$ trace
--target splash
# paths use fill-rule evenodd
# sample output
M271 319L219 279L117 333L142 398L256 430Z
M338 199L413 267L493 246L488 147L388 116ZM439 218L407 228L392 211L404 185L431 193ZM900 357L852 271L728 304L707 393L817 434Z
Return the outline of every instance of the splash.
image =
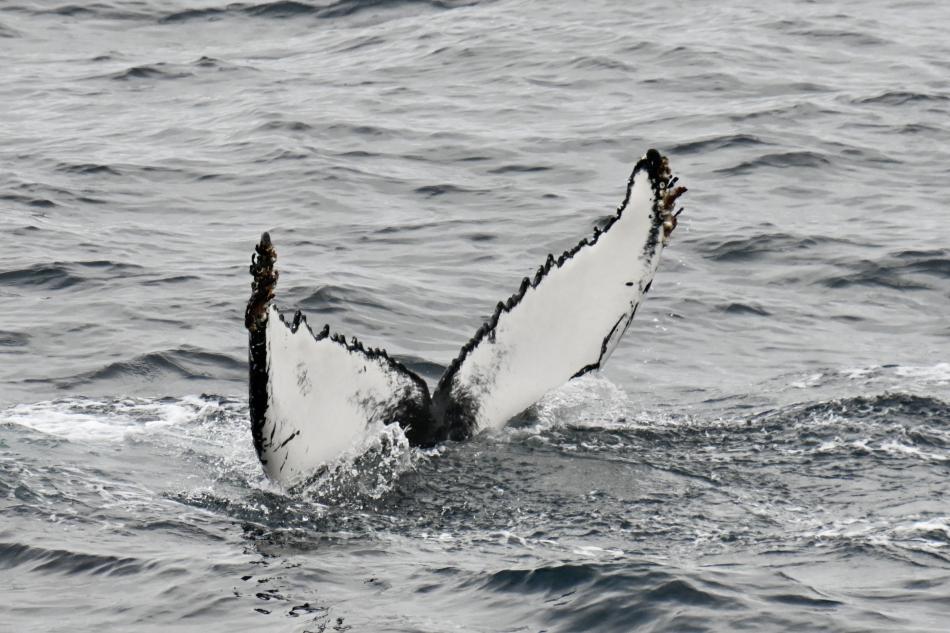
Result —
M16 424L49 435L75 442L101 443L118 442L145 436L166 433L173 429L180 430L194 423L205 421L226 409L222 401L194 396L187 396L181 399L160 399L124 398L120 399L68 398L25 404L19 404L0 412L0 422Z
M424 450L412 447L402 427L377 421L368 426L366 435L305 482L292 488L291 492L313 501L329 505L344 505L361 507L364 503L379 499L392 490L400 476L414 469L418 462L440 452L440 448Z

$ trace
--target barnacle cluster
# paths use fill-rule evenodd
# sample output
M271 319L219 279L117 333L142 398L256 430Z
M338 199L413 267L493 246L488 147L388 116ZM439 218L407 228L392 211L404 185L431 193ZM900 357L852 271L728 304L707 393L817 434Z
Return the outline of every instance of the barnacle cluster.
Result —
M686 187L676 185L678 178L671 175L667 158L662 156L661 162L659 195L660 203L660 211L663 228L663 245L666 246L673 231L677 227L679 214L683 211L683 207L674 211L675 205L678 198L687 191Z
M245 317L245 325L248 330L254 331L266 323L267 307L273 299L278 276L278 272L274 266L276 259L276 252L271 241L269 234L265 232L256 248L249 271L253 278L252 283L252 293L247 305Z

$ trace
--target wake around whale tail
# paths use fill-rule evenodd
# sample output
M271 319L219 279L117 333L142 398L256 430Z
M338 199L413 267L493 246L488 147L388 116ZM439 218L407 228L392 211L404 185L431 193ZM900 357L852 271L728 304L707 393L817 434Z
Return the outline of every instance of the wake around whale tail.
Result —
M497 306L494 313L454 359L431 395L426 381L384 352L331 333L328 325L315 334L299 310L289 322L272 303L277 280L276 253L268 233L263 234L251 263L252 291L244 320L249 333L249 401L253 440L265 472L272 479L289 486L303 482L359 442L374 423L399 423L412 445L429 446L445 440L462 440L484 428L497 428L536 402L544 393L580 375L600 368L617 346L651 284L663 249L677 223L676 200L687 189L677 186L666 159L652 149L633 167L624 199L605 227L556 258L551 254L533 277L524 277L517 292Z

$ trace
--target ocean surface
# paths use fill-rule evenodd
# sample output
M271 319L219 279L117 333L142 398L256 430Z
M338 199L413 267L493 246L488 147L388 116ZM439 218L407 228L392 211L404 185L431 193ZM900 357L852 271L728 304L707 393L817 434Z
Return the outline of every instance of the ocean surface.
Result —
M0 7L0 631L339 631L446 632L702 631L945 632L950 628L950 4L932 1L730 2L328 1L128 0L5 0ZM421 452L390 428L365 455L347 458L308 491L290 495L265 479L252 447L247 410L245 309L252 247L266 229L279 250L278 304L391 353L433 382L485 318L551 253L569 249L614 211L634 162L651 146L663 151L690 192L652 290L606 370L554 391L505 430Z

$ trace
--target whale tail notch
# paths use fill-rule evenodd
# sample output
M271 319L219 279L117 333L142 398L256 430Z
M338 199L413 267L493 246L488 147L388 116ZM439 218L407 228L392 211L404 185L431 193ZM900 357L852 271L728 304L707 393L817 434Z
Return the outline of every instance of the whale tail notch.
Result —
M635 166L628 181L625 198L605 226L556 259L551 254L533 277L524 277L519 288L468 341L440 379L432 395L423 379L382 350L365 348L359 341L330 333L328 325L315 335L299 310L289 324L273 303L277 279L276 254L268 233L263 234L251 262L252 290L244 321L249 333L249 406L255 449L268 476L286 485L301 483L356 443L374 422L399 423L413 446L430 446L445 440L463 440L483 428L499 428L549 391L576 377L601 368L622 338L655 274L662 251L677 223L676 200L686 191L671 174L667 160L652 149Z

